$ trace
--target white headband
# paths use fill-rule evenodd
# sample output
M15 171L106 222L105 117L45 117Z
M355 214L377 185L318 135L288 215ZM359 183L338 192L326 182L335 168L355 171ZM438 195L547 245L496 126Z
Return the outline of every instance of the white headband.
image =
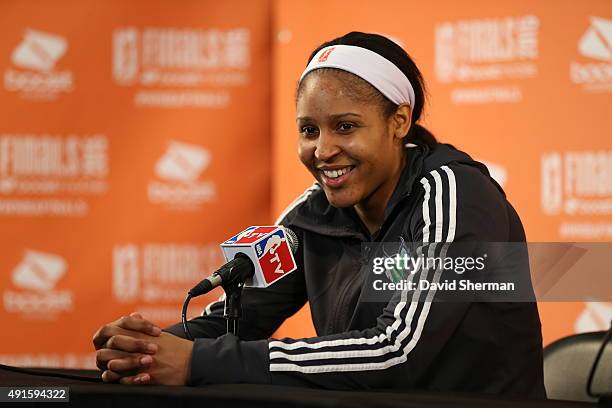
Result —
M311 71L322 68L337 68L351 73L358 76L368 82L394 103L398 105L408 103L413 109L415 98L413 87L407 77L396 65L377 53L365 48L347 45L335 45L321 49L312 59L300 77L300 82Z

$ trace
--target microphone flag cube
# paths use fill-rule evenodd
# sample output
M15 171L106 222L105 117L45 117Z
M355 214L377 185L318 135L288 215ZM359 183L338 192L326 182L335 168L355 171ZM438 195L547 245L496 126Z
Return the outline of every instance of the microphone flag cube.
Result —
M221 244L221 249L227 262L231 261L237 254L243 254L249 257L254 265L255 272L252 279L246 281L244 286L262 288L268 286L297 269L295 259L285 231L282 226L251 226Z

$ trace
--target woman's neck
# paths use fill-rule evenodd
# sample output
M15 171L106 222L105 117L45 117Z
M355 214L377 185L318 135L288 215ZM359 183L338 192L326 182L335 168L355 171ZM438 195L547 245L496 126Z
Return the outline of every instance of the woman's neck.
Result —
M399 181L404 167L406 163L406 158L403 154L396 168L392 175L382 184L367 198L361 202L356 204L354 208L361 220L369 231L370 235L374 235L381 227L384 221L384 213L390 199Z

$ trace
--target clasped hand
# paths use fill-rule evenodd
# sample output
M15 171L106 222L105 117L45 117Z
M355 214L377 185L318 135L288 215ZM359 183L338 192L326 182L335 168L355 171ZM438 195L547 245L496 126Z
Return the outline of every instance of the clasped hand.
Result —
M137 313L133 313L101 327L94 335L93 342L96 351L96 366L103 371L102 378L106 382L118 382L124 384L148 384L185 385L188 380L193 342L181 338L169 333L164 332L158 327Z

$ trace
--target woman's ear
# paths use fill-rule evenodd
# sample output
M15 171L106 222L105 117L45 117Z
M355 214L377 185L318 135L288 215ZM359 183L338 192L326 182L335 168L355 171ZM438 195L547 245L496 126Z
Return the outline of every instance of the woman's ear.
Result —
M398 106L396 111L392 116L392 122L394 138L400 141L402 141L407 134L411 126L411 118L412 110L408 104L402 104Z

